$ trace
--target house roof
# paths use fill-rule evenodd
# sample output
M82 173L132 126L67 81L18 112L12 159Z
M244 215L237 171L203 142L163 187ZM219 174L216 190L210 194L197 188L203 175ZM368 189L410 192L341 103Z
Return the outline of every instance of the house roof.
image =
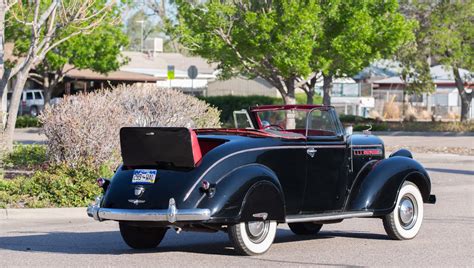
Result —
M454 78L451 67L446 68L445 66L441 65L437 65L430 68L430 72L434 83L438 85L452 85L455 83ZM406 83L398 76L392 76L394 77L385 78L380 80L374 81L374 84L385 85L389 84L396 85L402 85ZM474 74L466 69L459 69L461 75L465 80L465 84L469 85L469 86L474 84L473 78Z
M142 73L162 77L162 76L166 77L168 65L175 65L175 74L187 74L187 70L191 65L195 65L197 67L199 74L205 74L209 75L214 73L217 66L217 64L208 64L205 59L198 57L186 56L179 53L156 53L155 55L142 53L140 52L124 51L122 54L130 59L129 63L120 69L131 72Z
M353 77L353 78L358 80L363 79L374 77L390 77L400 75L401 71L400 63L396 61L384 59L381 59L376 61L369 66L365 68Z
M106 75L94 72L88 69L82 70L73 69L66 74L66 78L67 77L71 79L84 80L92 80L115 81L122 81L145 82L155 82L160 79L153 76L142 74L125 71L122 70L110 72Z

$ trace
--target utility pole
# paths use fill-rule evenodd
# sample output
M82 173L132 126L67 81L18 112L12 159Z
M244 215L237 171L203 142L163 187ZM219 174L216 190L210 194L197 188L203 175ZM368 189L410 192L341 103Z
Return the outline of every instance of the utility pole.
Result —
M144 49L143 45L144 45L143 35L144 27L144 22L146 21L142 20L139 20L135 22L142 24L141 25L141 43L140 50L142 53Z

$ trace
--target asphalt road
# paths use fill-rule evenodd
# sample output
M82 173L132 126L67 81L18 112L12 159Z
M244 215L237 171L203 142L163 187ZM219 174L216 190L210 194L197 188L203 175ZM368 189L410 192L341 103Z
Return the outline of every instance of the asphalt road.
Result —
M253 257L244 257L235 255L225 233L183 233L179 234L169 231L161 245L156 250L144 251L131 250L122 242L116 222L99 223L85 217L65 213L63 217L60 210L54 216L24 216L0 221L0 267L13 266L135 266L143 267L154 266L206 266L210 267L259 266L394 266L421 267L474 266L474 178L474 156L460 156L444 154L415 154L415 158L427 167L432 178L432 189L439 201L436 205L425 205L425 217L420 233L415 239L408 241L398 241L388 240L380 219L350 219L338 224L325 225L319 236L297 236L292 234L286 225L280 225L274 245L265 255ZM406 140L400 139L389 142L394 145ZM464 145L472 147L472 140L466 140Z

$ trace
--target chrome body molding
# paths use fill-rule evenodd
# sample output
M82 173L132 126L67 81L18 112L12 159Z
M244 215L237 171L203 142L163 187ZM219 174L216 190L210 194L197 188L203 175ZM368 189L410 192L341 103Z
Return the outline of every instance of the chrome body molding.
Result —
M352 145L351 143L350 148L363 148L370 147L368 148L373 147L383 147L383 145L381 144L375 144L359 145Z
M183 202L187 200L193 191L197 186L201 180L205 177L210 170L226 159L236 155L248 152L258 151L265 150L291 149L308 149L313 148L311 149L322 148L346 148L346 145L290 145L288 146L274 146L266 147L252 148L234 152L218 160L214 163L206 170L202 174L195 182L190 188L184 197Z
M361 217L369 217L373 216L373 212L364 211L362 212L349 212L343 213L321 214L299 215L291 215L286 217L286 223L309 222L325 221L336 220L352 218Z
M163 209L159 210L149 209L127 209L105 208L100 207L100 198L97 198L95 204L91 205L87 208L87 215L99 221L109 220L122 221L141 221L164 222L173 223L179 221L203 221L208 220L211 218L209 209L177 209L173 197L169 201L169 206L167 210Z

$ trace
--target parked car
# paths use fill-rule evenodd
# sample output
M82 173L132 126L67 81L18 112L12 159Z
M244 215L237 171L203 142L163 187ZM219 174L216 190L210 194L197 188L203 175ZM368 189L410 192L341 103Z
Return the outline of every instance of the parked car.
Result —
M43 91L38 89L25 89L22 93L22 95L20 100L19 115L29 115L34 117L38 116L43 109L45 104ZM8 93L7 97L9 106L12 94L13 93Z
M435 203L436 198L431 193L430 177L425 169L414 159L409 151L402 149L385 158L384 144L380 138L368 134L356 135L345 132L333 107L310 105L286 105L282 106L262 106L250 108L249 113L254 129L204 129L137 127L122 128L120 134L123 162L111 180L99 178L98 183L104 190L104 195L88 208L88 215L99 221L108 220L118 221L122 238L132 248L155 248L169 229L189 231L227 232L236 250L243 255L262 254L270 248L275 237L278 224L286 223L296 235L313 235L318 233L324 224L333 224L349 218L367 217L377 219L382 218L385 229L390 238L399 240L412 239L417 235L423 222L423 203Z

